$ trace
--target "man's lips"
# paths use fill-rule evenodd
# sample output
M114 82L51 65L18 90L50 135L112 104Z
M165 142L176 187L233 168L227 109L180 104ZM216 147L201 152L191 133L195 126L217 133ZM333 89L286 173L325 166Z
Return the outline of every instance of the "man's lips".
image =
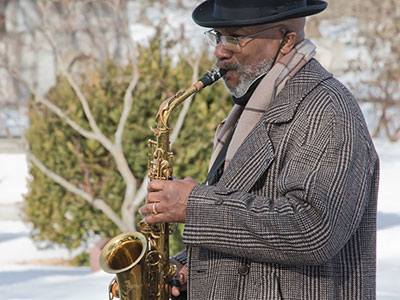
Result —
M227 72L223 77L223 79L226 83L226 81L230 81L234 79L235 77L235 72L237 72L239 68L239 67L237 64L224 62L220 62L217 64L220 69L223 69L227 71Z
M239 66L237 64L229 63L224 63L222 62L218 64L218 66L220 69L224 69L228 71L234 71L239 69Z
M224 69L228 71L227 72L224 76L223 78L229 79L234 73L235 71L236 73L236 69Z

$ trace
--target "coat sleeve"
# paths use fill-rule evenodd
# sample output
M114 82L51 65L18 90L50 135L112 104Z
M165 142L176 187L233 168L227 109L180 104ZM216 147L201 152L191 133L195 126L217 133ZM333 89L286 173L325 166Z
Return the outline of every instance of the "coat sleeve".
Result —
M186 265L187 261L187 251L186 249L172 257L174 259L181 263L182 265Z
M338 110L330 103L320 115L309 116L308 126L307 138L293 151L284 152L282 162L273 162L281 164L273 180L276 180L276 197L272 198L218 186L197 185L193 190L188 200L187 215L183 241L189 246L198 246L235 256L246 257L253 260L276 263L302 265L306 264L315 265L322 264L328 261L340 251L356 231L370 197L374 197L374 176L378 161L368 133L354 114L346 109Z

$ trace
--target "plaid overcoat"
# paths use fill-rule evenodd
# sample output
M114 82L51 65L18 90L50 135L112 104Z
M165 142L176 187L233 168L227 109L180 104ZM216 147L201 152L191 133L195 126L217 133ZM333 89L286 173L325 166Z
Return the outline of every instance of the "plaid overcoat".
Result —
M316 60L312 59L296 75L273 101L264 116L241 145L227 168L215 185L196 185L189 198L183 240L188 247L188 299L193 300L258 300L263 299L308 300L375 299L376 247L376 212L379 166L379 161L359 106L349 91L319 64Z

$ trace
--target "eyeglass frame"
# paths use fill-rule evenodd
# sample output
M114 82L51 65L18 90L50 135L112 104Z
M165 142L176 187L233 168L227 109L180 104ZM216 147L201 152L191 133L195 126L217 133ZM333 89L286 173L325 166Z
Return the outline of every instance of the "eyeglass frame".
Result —
M224 48L228 50L229 51L236 52L240 52L243 47L240 43L242 40L253 37L257 35L279 27L284 27L284 25L277 25L245 36L241 36L223 35L218 31L214 29L209 30L204 32L204 34L206 37L208 41L211 46L215 47L221 42ZM230 40L234 41L236 48L237 46L237 51L233 50L235 49L230 49L226 47L226 43L227 39L232 39ZM215 37L215 45L214 42L210 37L211 35Z

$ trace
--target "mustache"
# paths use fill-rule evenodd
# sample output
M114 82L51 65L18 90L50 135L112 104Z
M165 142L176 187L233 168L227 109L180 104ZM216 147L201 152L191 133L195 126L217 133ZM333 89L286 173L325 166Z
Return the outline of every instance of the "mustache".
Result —
M230 63L220 59L218 59L216 60L216 64L220 69L233 70L237 70L241 68L241 65L238 63Z

